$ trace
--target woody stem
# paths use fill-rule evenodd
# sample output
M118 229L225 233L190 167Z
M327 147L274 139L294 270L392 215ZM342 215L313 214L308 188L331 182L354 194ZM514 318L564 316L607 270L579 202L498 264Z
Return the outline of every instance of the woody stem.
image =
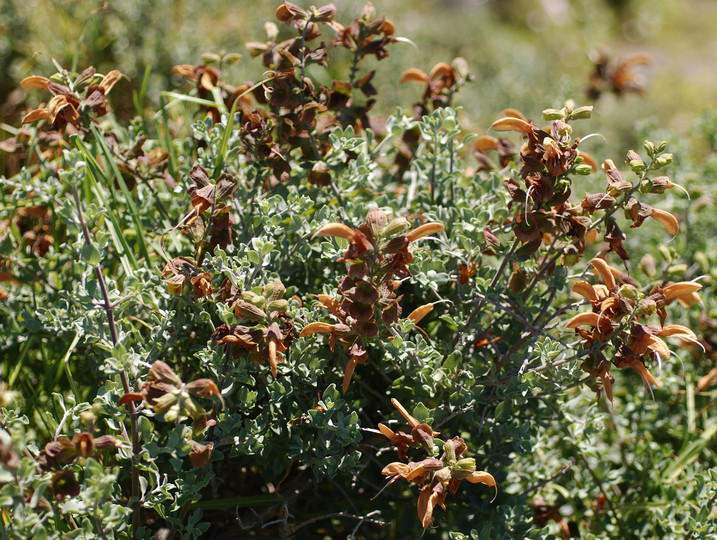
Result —
M451 346L452 350L455 347L465 331L470 327L484 306L486 301L486 296L483 296L478 303L462 328L456 335L453 340ZM511 246L509 251L503 259L501 265L498 269L487 289L488 292L495 287L512 257L519 243L519 239L516 239Z
M133 537L140 525L140 508L139 501L140 497L139 470L137 464L137 457L140 452L137 411L133 402L131 400L126 404L130 415L131 431L131 441L133 453L131 468L132 520ZM113 311L101 266L98 262L93 268L98 281L103 299L103 306L107 319L113 345L117 345L119 341ZM74 200L83 236L87 246L92 248L92 240L89 229L85 221L77 186L73 183L72 187ZM120 377L123 389L126 394L131 392L128 376L125 370L121 370Z

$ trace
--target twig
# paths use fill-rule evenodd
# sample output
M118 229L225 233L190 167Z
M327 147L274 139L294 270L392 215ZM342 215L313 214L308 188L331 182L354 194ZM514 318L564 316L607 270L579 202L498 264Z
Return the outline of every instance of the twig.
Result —
M586 457L580 452L580 456L586 468L597 485L610 509L621 533L621 538L629 538L623 526L621 519L620 519L616 509L607 493L603 487L600 480L590 466Z
M486 301L486 296L483 296L476 306L461 330L456 335L451 344L451 349L454 349L463 334L471 325L482 309ZM501 264L488 287L489 290L496 286L504 271L508 263L511 259L519 243L517 238L513 243L509 251L505 256Z
M133 452L131 468L132 522L133 537L140 526L140 508L139 504L140 496L139 471L137 464L137 458L140 452L138 429L137 411L133 402L129 400L127 407L130 415L132 448ZM99 284L103 299L103 305L107 319L113 345L117 345L119 341L114 316L101 266L99 263L93 267ZM73 196L82 232L87 246L92 247L92 240L89 229L84 219L83 211L76 184L72 185ZM126 370L120 370L120 377L124 392L128 395L131 391Z
M378 511L375 511L364 516L361 516L344 512L337 512L314 517L304 521L294 527L294 532L317 521L339 517L360 520L360 522L366 522L383 526L388 525L389 523L368 517Z
M534 484L519 494L518 493L517 498L521 498L549 483L553 481L561 476L567 472L574 466L572 462L565 465L556 473L550 477L542 480Z

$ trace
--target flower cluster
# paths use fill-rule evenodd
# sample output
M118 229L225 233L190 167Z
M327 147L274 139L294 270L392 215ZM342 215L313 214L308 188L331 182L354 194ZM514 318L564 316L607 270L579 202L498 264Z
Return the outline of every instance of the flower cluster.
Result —
M282 352L287 350L294 339L295 332L293 322L286 314L289 305L287 300L283 298L286 290L281 281L277 280L260 287L239 293L231 283L226 282L222 289L222 298L233 307L236 315L245 322L235 325L223 324L217 328L211 338L218 343L230 347L235 357L245 351L255 361L268 361L271 369L272 376L276 379L278 375L278 363L282 362Z
M418 515L424 529L431 526L435 507L439 506L446 510L445 501L448 493L455 494L460 484L464 480L470 483L480 483L496 488L495 479L490 473L476 470L476 459L465 457L467 446L461 437L455 437L444 442L434 438L440 432L436 432L427 424L418 422L396 399L392 399L393 404L411 426L411 434L401 432L395 433L383 424L379 424L379 429L393 444L398 445L399 459L407 459L406 452L407 447L423 447L430 457L417 462L409 461L405 463L400 461L388 464L382 471L383 475L389 477L389 485L401 478L416 484L420 491L417 506ZM436 459L435 443L442 443L443 454Z
M427 115L429 102L434 110L443 107L450 106L454 94L471 78L466 61L462 57L458 57L450 64L441 61L435 65L428 74L416 68L411 68L403 72L399 78L399 82L416 82L426 86L421 101L418 105L418 115Z
M412 242L428 235L443 231L443 224L435 222L426 223L410 231L404 232L410 226L406 218L398 217L389 222L386 213L379 209L373 209L368 212L365 223L358 228L352 228L340 223L330 223L318 230L316 235L339 237L349 241L349 246L339 261L346 262L347 274L340 282L338 288L339 299L326 295L319 295L319 301L338 319L337 323L331 324L320 322L310 323L301 330L300 337L315 333L330 333L329 343L332 351L337 341L345 345L350 357L345 370L343 385L344 393L348 388L356 365L365 363L369 357L364 341L379 334L380 326L397 322L401 316L400 297L394 292L401 283L394 278L404 278L411 275L407 265L414 259L409 247ZM424 310L408 316L417 323L420 316L425 315Z
M207 398L215 397L223 401L218 387L214 381L202 377L186 384L164 361L156 360L149 369L149 378L138 393L127 393L120 399L120 405L130 401L144 401L157 415L163 415L164 421L170 422L177 421L183 417L190 417L206 428L206 411L199 406L192 398L194 397Z
M96 117L104 116L109 110L106 96L117 82L121 79L122 75L118 70L112 70L99 80L93 67L88 67L73 81L64 81L66 85L41 76L31 76L26 78L20 83L23 90L39 89L49 92L53 96L45 106L29 112L23 119L23 124L45 120L50 130L61 132L69 128L73 134L89 127L82 113L91 113ZM85 94L80 94L83 89Z
M574 283L572 290L586 299L592 307L592 311L576 315L565 324L569 328L573 328L583 339L583 347L592 352L582 366L586 372L600 380L609 400L613 400L612 385L614 379L610 372L611 364L618 368L633 367L639 372L647 388L651 385L658 387L657 381L647 368L647 362L652 359L660 363L670 358L670 350L661 337L677 337L686 342L699 343L693 331L682 325L664 325L667 315L665 307L675 301L688 305L700 301L697 293L702 287L699 283L691 282L672 283L663 287L657 285L647 294L642 294L637 287L629 283L618 284L615 276L621 276L621 272L609 266L603 259L596 258L591 260L594 270L600 275L604 284L593 285L581 280ZM602 352L611 340L618 344L612 362L608 361ZM644 319L656 314L660 321L659 325L645 323Z

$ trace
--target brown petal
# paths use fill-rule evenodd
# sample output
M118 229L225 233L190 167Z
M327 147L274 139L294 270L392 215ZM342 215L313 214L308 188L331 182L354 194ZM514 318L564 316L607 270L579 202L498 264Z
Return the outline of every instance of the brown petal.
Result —
M409 314L407 318L411 320L417 324L421 320L429 313L433 310L434 303L429 303L431 304L426 304L417 308Z
M305 326L301 331L299 335L301 337L312 334L317 333L331 333L334 327L331 324L319 322L313 322Z
M584 281L580 280L575 282L572 288L573 292L582 296L592 302L597 301L598 297L596 292L592 285Z
M104 94L107 95L113 87L122 77L122 73L117 70L113 70L106 74L99 86L104 90Z
M503 110L503 112L506 117L517 118L527 122L527 119L519 110L511 108L507 108Z
M352 376L355 370L356 365L359 363L359 358L355 356L350 356L346 366L343 381L342 390L344 394L345 394L350 384Z
M491 126L492 129L499 132L508 131L517 131L525 135L531 134L532 126L524 120L518 118L508 117L504 117L494 122Z
M410 472L410 468L408 464L403 463L399 462L393 462L385 466L382 470L382 474L386 476L395 476L397 475L406 478Z
M670 213L666 211L655 208L653 208L650 216L654 219L661 223L670 234L675 235L679 232L679 223L677 219Z
M611 291L615 288L616 284L615 280L609 265L602 259L598 258L594 258L590 261L595 270L599 273L608 289Z
M464 480L474 484L479 483L495 488L495 494L492 500L495 500L498 492L496 483L494 477L490 474L486 472L482 471L474 471L472 475Z
M220 392L215 382L207 378L201 378L188 383L185 388L193 396L208 398L212 396L219 396Z
M432 515L440 493L431 489L428 485L421 490L418 502L417 509L418 515L424 529L430 527L432 523Z
M40 76L29 76L21 81L20 85L23 90L39 89L48 91L48 84L50 81L48 78Z
M499 141L494 137L487 135L483 135L476 140L475 146L475 150L484 153L489 150L498 150L499 146Z
M169 365L160 360L155 360L152 365L149 372L151 378L157 381L164 382L176 387L181 386L182 382L175 372L169 367Z
M408 412L398 400L394 398L391 398L391 401L394 406L409 423L413 427L419 426L419 422L411 415Z
M677 282L679 283L674 283L664 288L662 293L665 295L665 299L668 303L680 296L694 293L702 289L702 285L695 282Z
M341 223L330 223L320 228L313 236L331 236L344 238L349 241L353 241L355 237L355 230Z
M277 343L275 339L269 339L268 346L268 356L272 375L275 380L278 376L277 357Z
M44 109L37 109L30 112L23 117L22 124L32 123L41 120L48 120L50 116L48 110L43 108Z
M105 450L109 449L118 448L122 446L122 442L114 436L110 435L104 435L94 439L94 445L97 450Z
M661 359L665 360L669 359L671 354L669 349L667 345L663 340L658 337L654 336L650 336L646 338L648 342L647 348L660 356Z
M378 427L381 433L390 440L393 445L397 439L397 437L395 433L387 426L379 422Z
M444 224L437 222L430 222L422 225L410 231L405 235L408 242L411 242L428 235L443 231L444 229Z
M51 485L54 496L56 500L61 501L67 496L78 496L80 493L80 486L73 471L69 469L65 469L55 474L52 479Z
M214 444L210 442L206 445L203 445L194 441L190 441L191 450L189 454L189 460L193 467L202 468L209 462L213 450Z
M587 325L594 327L598 327L599 317L599 313L587 312L576 315L566 323L566 328L576 328L580 326Z
M425 84L428 82L428 76L422 71L418 69L414 68L409 69L404 71L399 78L399 82L417 82Z
M444 77L455 78L455 71L452 66L448 64L443 62L439 62L432 68L430 74L429 72L428 78L433 81Z
M82 432L74 435L72 439L72 443L79 457L88 457L94 455L95 450L94 445L94 439L91 434L86 432Z
M338 316L340 309L340 305L339 301L335 298L329 295L319 294L318 298L321 304L322 304L334 315Z
M72 107L72 106L68 99L67 95L63 94L53 97L48 104L47 108L49 116L48 120L51 122L54 122L57 116L61 111L67 107Z
M672 336L688 340L696 340L697 337L693 331L689 328L682 325L675 324L666 326L660 331L658 335L664 337L668 337Z
M187 64L180 65L176 65L171 68L171 73L177 75L181 76L186 78L193 79L195 74L195 67L191 65Z

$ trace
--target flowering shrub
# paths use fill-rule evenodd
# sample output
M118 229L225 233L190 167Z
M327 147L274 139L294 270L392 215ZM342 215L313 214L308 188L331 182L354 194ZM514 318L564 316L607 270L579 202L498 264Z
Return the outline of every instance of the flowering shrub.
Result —
M373 115L382 61L402 39L399 27L367 5L358 17L342 24L333 4L306 8L284 1L265 27L267 40L245 45L266 69L263 79L233 85L222 69L232 58L174 66L186 86L168 93L156 114L121 126L112 115L106 94L124 83L120 71L97 74L93 68L25 78L23 89L50 92L49 102L27 113L11 142L2 146L25 165L3 182L0 216L0 309L3 327L0 445L0 526L8 537L245 537L483 538L569 536L625 538L677 533L685 536L714 534L714 420L708 413L713 380L703 358L714 356L714 319L705 289L715 282L695 246L685 248L685 264L667 243L684 234L689 220L679 209L667 143L644 143L645 158L632 149L625 160L606 157L601 164L584 149L593 137L580 135L594 109L569 102L534 121L510 108L480 137L466 133L450 103L471 76L464 59L405 71L398 79L426 86L413 114ZM651 392L642 394L636 377L615 377L612 368L635 368ZM348 73L337 75L332 58L338 50L350 54ZM389 421L394 406L409 427ZM683 433L669 418L686 420ZM603 283L589 283L591 270Z

